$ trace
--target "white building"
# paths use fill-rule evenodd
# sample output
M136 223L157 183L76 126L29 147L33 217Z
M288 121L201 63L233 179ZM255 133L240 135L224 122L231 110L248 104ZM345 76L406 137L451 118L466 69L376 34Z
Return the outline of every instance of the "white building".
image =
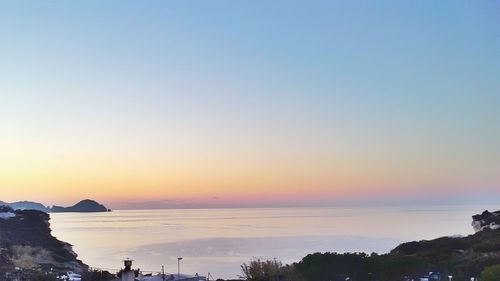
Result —
M80 274L77 274L73 272L67 272L66 276L68 277L67 280L68 281L81 281L81 279L82 279Z

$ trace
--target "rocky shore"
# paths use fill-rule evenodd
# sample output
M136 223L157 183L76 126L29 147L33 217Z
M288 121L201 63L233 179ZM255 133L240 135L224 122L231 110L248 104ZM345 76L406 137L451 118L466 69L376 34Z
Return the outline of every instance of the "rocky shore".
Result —
M481 214L473 216L473 220L472 225L476 233L477 232L487 229L496 229L500 228L500 211L493 212L489 212L488 209Z

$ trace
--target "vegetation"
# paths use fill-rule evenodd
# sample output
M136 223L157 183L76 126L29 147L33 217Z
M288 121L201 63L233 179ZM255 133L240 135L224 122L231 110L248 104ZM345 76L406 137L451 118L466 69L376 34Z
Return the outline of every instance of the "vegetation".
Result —
M481 281L496 281L500 280L500 264L498 264L496 265L487 267L482 271L481 276Z
M370 254L362 253L316 253L308 255L299 262L284 266L277 260L265 260L257 259L242 265L243 279L251 281L334 281L340 280L360 281L386 281L417 280L428 272L439 272L443 276L453 275L453 281L468 281L472 277L483 276L481 280L492 280L499 281L500 266L491 266L500 263L500 229L494 230L487 229L465 238L453 238L445 237L432 240L405 243L397 247L388 254L380 255L374 253Z
M59 281L56 274L44 271L40 269L19 269L21 270L17 270L9 272L8 273L1 276L6 278L5 279L1 279L1 277L0 278L0 280L23 280L28 281L34 280L39 281Z
M242 277L246 280L253 281L277 281L282 280L284 276L285 270L281 262L276 259L263 261L262 259L251 260L248 266L245 262L241 267L243 275Z
M52 258L50 252L42 248L38 247L24 246L19 245L15 245L11 247L12 257L12 261L14 266L25 269L39 269L41 264L51 262Z
M92 270L85 272L82 276L82 280L85 281L103 281L112 280L116 278L116 275L112 274L111 273L107 271L97 270Z
M48 214L40 211L30 210L14 210L10 207L2 206L0 211L6 213L12 213L16 215L7 219L0 219L0 277L10 273L17 274L23 273L23 276L38 276L36 280L40 280L50 278L47 274L51 273L58 274L70 271L84 272L89 268L76 258L76 254L71 249L71 245L63 242L52 236L50 227ZM43 278L37 275L41 272L45 273ZM16 268L21 270L19 273Z
M401 280L400 278L409 274L417 276L421 272L427 272L430 266L417 258L411 257L396 258L389 255L383 255L359 253L316 253L305 256L300 262L284 266L278 260L264 260L258 259L242 265L243 279L251 281L302 281L306 280L325 281L350 280L354 281L359 280L365 281L378 280Z

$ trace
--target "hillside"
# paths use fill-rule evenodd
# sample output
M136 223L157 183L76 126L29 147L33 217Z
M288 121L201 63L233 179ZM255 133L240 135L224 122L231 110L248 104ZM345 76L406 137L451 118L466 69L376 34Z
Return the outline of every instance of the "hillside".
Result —
M396 248L389 254L398 257L413 257L426 263L432 266L433 270L438 270L442 272L452 272L458 276L479 276L480 272L487 266L500 264L500 229L486 229L472 235L461 238L442 237L433 240L403 243Z
M73 252L70 244L60 241L51 234L49 214L43 212L34 210L14 210L9 207L2 206L0 209L0 274L11 271L16 267L27 269L38 269L47 271L51 269L56 272L63 272L70 270L77 272L82 272L87 270L89 267L77 259L77 255Z
M486 227L474 234L462 238L444 237L431 240L414 241L401 244L387 254L345 253L326 252L307 255L299 262L290 265L282 266L278 261L267 261L255 260L242 266L244 277L250 281L271 281L275 280L298 281L393 281L426 280L448 280L449 275L453 276L453 281L470 281L472 276L477 279L485 268L494 265L500 264L500 228ZM473 222L483 221L484 225L492 226L491 218L494 213L484 212L483 214L473 216ZM429 277L429 271L434 273Z

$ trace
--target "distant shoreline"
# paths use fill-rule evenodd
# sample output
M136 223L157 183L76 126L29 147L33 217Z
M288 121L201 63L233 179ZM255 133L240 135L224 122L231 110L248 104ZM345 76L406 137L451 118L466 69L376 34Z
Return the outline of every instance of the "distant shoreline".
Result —
M404 208L415 207L413 208L430 207L448 207L471 206L481 206L480 210L484 209L484 206L488 206L492 209L498 208L500 206L500 202L498 203L490 203L486 204L480 203L463 203L441 204L437 203L427 204L375 204L357 205L353 204L339 205L305 205L295 206L297 205L281 206L272 205L266 206L223 206L225 205L217 206L173 206L149 208L144 207L134 208L116 207L112 209L115 211L123 211L158 210L187 210L191 209L195 210L210 209L291 209L289 208L298 209L315 209L330 208L334 209L339 208L346 208L350 209L355 208L395 208L399 207Z
M96 201L89 199L85 199L80 201L72 206L66 207L54 205L52 206L45 206L41 203L29 201L20 201L11 203L0 201L0 205L8 206L16 210L34 210L41 211L47 213L62 213L71 212L82 213L105 212L111 212L111 209L109 209L105 206L101 204Z

